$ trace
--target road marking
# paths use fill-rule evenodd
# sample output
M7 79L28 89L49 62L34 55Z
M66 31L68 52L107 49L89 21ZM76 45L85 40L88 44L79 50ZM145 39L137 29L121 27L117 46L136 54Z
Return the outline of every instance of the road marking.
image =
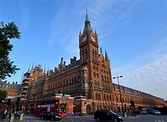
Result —
M79 118L81 121L82 122L86 122L84 121L79 117Z
M166 121L160 120L155 120L155 122L164 122Z
M71 118L72 122L74 122L72 118L71 116Z

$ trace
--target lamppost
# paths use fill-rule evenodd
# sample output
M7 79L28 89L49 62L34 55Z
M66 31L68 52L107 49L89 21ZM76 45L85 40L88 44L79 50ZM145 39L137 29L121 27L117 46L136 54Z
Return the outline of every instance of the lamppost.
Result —
M121 88L119 82L119 78L122 78L124 76L116 76L118 77L113 77L113 79L117 79L119 89L120 95L120 100L122 107L122 111L124 117L123 105L123 102L122 97Z

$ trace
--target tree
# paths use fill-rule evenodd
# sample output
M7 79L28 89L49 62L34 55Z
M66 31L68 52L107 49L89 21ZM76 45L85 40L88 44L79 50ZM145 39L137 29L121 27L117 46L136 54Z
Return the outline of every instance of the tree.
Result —
M4 100L7 94L7 91L3 90L0 90L0 102L1 104L2 100Z
M14 38L20 39L20 33L17 26L13 23L15 22L13 22L6 24L2 23L4 22L0 22L0 80L4 80L7 76L9 77L12 75L10 74L15 74L17 69L18 70L20 69L16 67L16 65L12 64L15 62L10 60L9 56L10 51L12 51L13 46L14 45L10 44L10 39L16 39Z

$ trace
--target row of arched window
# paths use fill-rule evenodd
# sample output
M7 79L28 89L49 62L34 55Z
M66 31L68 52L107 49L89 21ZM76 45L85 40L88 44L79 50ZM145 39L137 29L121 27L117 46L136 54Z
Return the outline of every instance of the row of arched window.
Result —
M88 58L88 49L86 49L82 51L81 55L81 59L82 61L86 61Z
M98 100L111 101L111 94L105 94L101 95L100 93L96 92L95 95L96 98L94 99Z
M92 49L92 60L96 60L97 61L98 52L96 50Z

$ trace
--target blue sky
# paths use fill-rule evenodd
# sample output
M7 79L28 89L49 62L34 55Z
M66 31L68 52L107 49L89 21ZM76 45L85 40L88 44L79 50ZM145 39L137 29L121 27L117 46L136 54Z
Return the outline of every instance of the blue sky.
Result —
M113 76L122 75L124 76L120 79L120 84L132 88L161 97L162 98L167 99L167 44L167 0L0 0L0 20L6 23L14 21L21 33L21 39L17 40L10 40L14 47L10 55L10 57L20 69L17 73L10 78L6 79L11 82L16 81L21 82L23 72L26 72L33 64L36 65L41 64L42 68L51 69L58 66L58 65L62 56L68 65L71 57L76 56L79 60L79 47L78 40L79 32L83 31L86 12L87 9L92 28L97 31L99 42L99 47L102 47L103 51L107 51L110 60L112 73ZM113 79L114 84L118 82Z

